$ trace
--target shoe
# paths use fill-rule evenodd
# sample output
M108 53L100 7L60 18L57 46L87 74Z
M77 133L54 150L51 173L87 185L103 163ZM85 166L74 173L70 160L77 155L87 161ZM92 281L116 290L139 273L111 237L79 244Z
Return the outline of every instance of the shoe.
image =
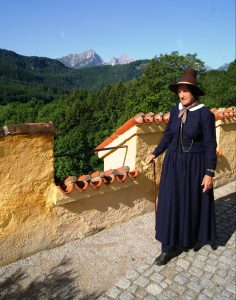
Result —
M176 251L167 253L163 252L155 259L154 264L159 265L157 266L165 265L167 263L173 258L181 254L183 250L179 249L177 250Z
M154 264L155 264L159 266L167 264L175 255L174 256L174 252L168 253L163 252L155 259Z

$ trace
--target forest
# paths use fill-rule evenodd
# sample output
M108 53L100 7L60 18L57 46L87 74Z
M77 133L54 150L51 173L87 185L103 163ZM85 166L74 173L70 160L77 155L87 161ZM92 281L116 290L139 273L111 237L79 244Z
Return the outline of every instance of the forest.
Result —
M31 57L23 56L8 50L0 49L0 104L6 104L10 102L29 102L33 97L44 102L49 102L59 96L69 94L72 90L85 89L94 92L109 84L127 81L141 76L146 64L145 60L136 61L129 64L112 66L108 65L77 69L65 67L62 63L56 60L43 57Z
M168 112L178 101L177 96L169 91L168 86L177 80L184 69L191 67L198 71L198 83L204 90L206 95L199 100L208 107L228 107L236 104L236 61L232 62L226 71L213 70L207 72L204 67L204 62L199 59L196 54L179 55L178 51L170 54L165 54L148 61L131 66L126 66L126 72L121 67L122 73L114 79L111 72L104 69L101 74L109 73L110 82L101 80L108 75L97 75L98 84L90 89L85 87L77 88L75 84L68 87L68 82L79 78L71 75L76 70L69 70L59 63L53 67L54 71L50 73L44 65L44 72L48 75L43 78L42 73L34 72L31 61L31 67L24 62L20 73L12 61L5 64L0 73L0 127L9 124L14 124L28 122L42 122L52 121L56 129L55 144L55 155L62 153L77 153L74 155L55 158L55 181L71 175L78 176L82 174L87 174L93 171L103 169L102 163L93 152L94 148L126 121L139 112ZM98 67L87 68L86 75L83 80L98 71ZM26 95L23 84L29 89L30 93ZM55 73L58 77L54 77L49 80L50 76ZM55 86L55 78L60 78ZM22 90L22 98L18 90Z

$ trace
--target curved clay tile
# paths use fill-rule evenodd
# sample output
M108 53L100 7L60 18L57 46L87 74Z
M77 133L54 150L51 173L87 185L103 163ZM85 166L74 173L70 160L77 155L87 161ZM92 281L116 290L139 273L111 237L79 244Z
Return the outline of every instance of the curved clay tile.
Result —
M215 120L221 120L225 118L232 118L236 116L236 111L235 106L231 106L233 107L225 108L218 108L220 109L212 108L211 110L215 115Z
M229 110L228 109L224 109L224 116L225 118L229 118L230 117Z
M116 177L117 181L120 182L124 182L127 177L127 173L122 173L124 174L117 174Z
M117 129L115 133L118 135L121 135L122 134L134 126L143 123L144 113L140 113L134 116L134 117L130 119L122 125L122 126Z
M215 116L215 120L222 120L224 117L224 113L222 111L217 110L213 111L213 112Z
M96 150L97 149L104 148L111 143L114 139L112 139L109 137L107 138L100 144L94 149Z
M229 108L233 115L234 118L236 115L236 106L233 106Z
M163 117L163 121L166 123L170 122L169 121L170 116L170 112L168 112L164 114Z
M128 171L129 173L130 168L126 166L123 166L123 167L116 169L115 175L117 180L117 181L121 182L125 181L125 180L127 177Z
M163 115L165 115L161 112L159 113L157 113L154 117L154 121L158 124L162 122L163 120Z
M91 174L90 175L91 179L96 177L100 176L101 171L100 173L100 171L96 171Z
M82 175L78 178L75 176L71 176L67 177L64 181L61 181L57 187L62 193L66 194L70 194L75 186L75 188L81 192L84 191L90 186L94 188L100 187L102 183L106 184L110 184L114 182L115 178L116 178L118 182L124 182L128 175L131 179L135 178L138 174L138 170L136 169L130 171L130 169L127 165L116 169L112 169L100 172L99 170L95 172L90 175Z
M234 113L233 109L229 109L229 113L230 117L234 117Z
M139 113L134 116L135 122L136 120L136 125L144 123L143 122L143 118L145 114L142 112Z
M100 178L100 173L101 172L97 171L95 172L90 175L91 177L91 179L89 183L90 185L91 186L95 188L99 187L102 183L103 181L101 177Z
M77 177L75 176L70 176L68 177L63 181L58 184L60 185L57 185L58 189L64 193L67 194L71 193L75 184L77 180Z
M77 180L75 184L75 188L80 191L85 191L87 188L89 184L90 176L88 175L81 175Z
M116 139L118 136L116 133L117 132L113 133L110 137L110 138L112 141Z
M102 179L105 184L110 184L114 182L115 178L114 171L111 169L100 173L100 175Z
M137 177L138 173L138 170L136 169L133 170L128 172L128 176L131 178L133 178Z
M152 123L154 119L154 115L156 115L152 112L147 113L144 117L145 118L143 118L145 123L148 124Z
M217 108L215 107L211 108L210 111L214 113L216 110L217 112Z

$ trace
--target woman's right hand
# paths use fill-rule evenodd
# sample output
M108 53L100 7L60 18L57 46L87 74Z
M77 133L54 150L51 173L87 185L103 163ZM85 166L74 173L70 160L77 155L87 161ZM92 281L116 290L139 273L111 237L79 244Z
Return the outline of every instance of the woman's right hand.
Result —
M152 163L155 158L155 155L151 154L149 154L146 159L145 162L147 164L148 164Z

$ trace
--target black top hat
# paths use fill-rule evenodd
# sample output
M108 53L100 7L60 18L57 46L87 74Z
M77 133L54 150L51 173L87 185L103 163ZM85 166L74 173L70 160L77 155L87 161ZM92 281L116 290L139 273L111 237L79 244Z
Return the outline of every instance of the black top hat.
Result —
M177 93L178 91L178 85L182 84L189 85L191 89L191 87L195 94L199 95L197 96L202 96L206 94L203 91L197 84L196 75L197 77L197 71L193 69L189 68L184 71L183 75L182 75L177 83L169 85L169 88L172 92Z

